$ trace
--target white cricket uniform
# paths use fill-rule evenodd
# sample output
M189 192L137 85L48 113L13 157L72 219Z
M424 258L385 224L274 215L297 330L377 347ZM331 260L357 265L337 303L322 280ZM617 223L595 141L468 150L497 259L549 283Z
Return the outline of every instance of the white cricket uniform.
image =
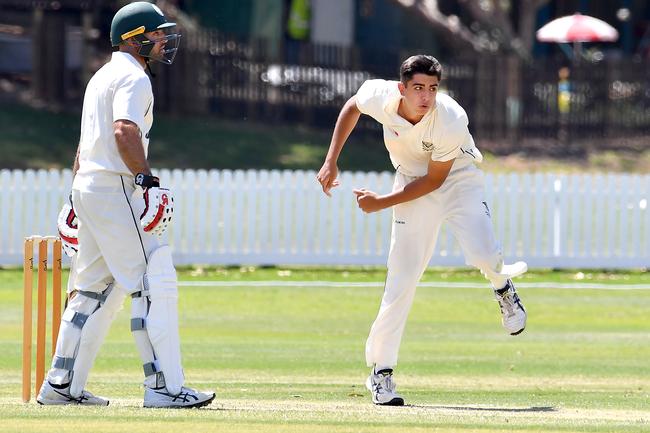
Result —
M76 257L75 269L77 274L74 285L74 289L97 292L104 290L108 282L114 279L116 288L120 288L127 294L139 290L146 267L145 255L158 247L158 238L143 231L138 221L144 205L141 199L131 200L135 190L134 177L121 158L114 136L113 123L118 120L130 120L140 128L145 155L148 151L149 132L153 122L153 96L150 80L143 68L132 55L122 52L113 52L111 61L102 67L89 81L84 98L79 149L79 169L76 174L72 186L74 208L79 218L79 251Z
M153 96L150 81L143 68L132 55L122 52L113 52L111 61L98 70L88 83L84 97L79 148L79 168L73 180L72 191L73 206L78 217L78 234L79 248L73 263L68 291L87 292L91 295L78 294L70 300L64 313L52 366L48 374L48 381L53 384L71 383L71 395L77 397L81 394L97 352L126 296L142 290L143 277L147 269L147 256L160 245L156 236L144 232L140 224L140 216L144 208L141 188L136 188L133 175L120 157L114 135L113 123L120 119L130 120L139 127L146 156L148 144L148 136L153 120ZM91 297L93 293L105 295L106 299L101 306ZM155 382L153 374L147 383Z
M397 81L368 80L359 89L356 96L357 106L361 112L372 117L383 125L384 140L396 172L393 190L398 190L419 177L426 175L429 160L445 162L455 158L451 171L441 187L425 196L394 206L391 242L387 266L387 275L383 297L378 315L372 326L366 345L366 359L368 366L392 367L397 365L399 346L418 283L431 258L441 225L445 222L460 244L468 264L484 269L492 269L497 273L502 262L502 254L495 237L484 193L483 173L473 163L483 160L467 127L468 117L462 107L448 95L437 93L435 106L415 126L397 114L401 97Z

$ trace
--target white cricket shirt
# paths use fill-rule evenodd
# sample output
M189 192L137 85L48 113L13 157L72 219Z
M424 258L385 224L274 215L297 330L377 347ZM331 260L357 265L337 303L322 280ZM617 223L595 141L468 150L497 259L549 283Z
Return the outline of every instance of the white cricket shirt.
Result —
M373 118L383 125L384 141L394 168L401 173L408 176L419 177L426 175L429 160L445 162L455 158L452 170L464 167L474 162L482 162L482 155L475 146L474 141L468 129L468 118L463 108L450 96L437 92L435 105L417 124L413 125L397 113L401 97L397 82L376 79L365 81L356 94L356 103L359 110Z
M140 128L145 157L148 153L149 132L153 122L153 95L150 80L144 69L132 55L122 52L114 52L110 61L97 71L88 83L84 98L81 122L79 169L74 179L73 188L82 189L92 184L97 184L99 179L121 175L133 176L119 154L114 134L113 123L118 120L130 120Z

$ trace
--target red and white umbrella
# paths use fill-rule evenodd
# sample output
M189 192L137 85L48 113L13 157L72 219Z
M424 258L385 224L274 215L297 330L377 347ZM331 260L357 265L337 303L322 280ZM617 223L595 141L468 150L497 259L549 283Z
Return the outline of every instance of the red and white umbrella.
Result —
M538 40L542 42L570 43L583 42L612 42L618 40L618 31L613 27L604 21L593 17L576 13L576 14L555 19L546 24L537 31L536 35Z

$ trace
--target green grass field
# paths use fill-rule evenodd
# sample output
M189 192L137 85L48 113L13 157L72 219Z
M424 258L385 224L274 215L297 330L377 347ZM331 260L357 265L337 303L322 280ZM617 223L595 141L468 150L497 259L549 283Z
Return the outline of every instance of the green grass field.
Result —
M290 285L296 281L383 282L382 269L188 269L180 273L180 316L184 366L188 386L217 391L217 399L207 410L147 410L142 408L141 367L129 330L129 301L116 319L89 378L88 390L112 399L108 408L48 407L20 402L22 277L19 270L0 270L0 418L5 432L249 432L500 432L504 431L585 432L650 432L650 289L617 290L625 285L650 283L647 273L528 273L520 283L551 282L546 288L521 287L519 291L530 315L527 330L519 337L509 337L500 327L498 308L488 288L420 287L407 326L395 378L408 406L400 408L373 407L363 384L368 372L363 357L365 339L379 304L382 287L308 287ZM423 280L431 282L481 282L478 272L430 270ZM213 286L186 285L196 281L287 281L283 285L271 287ZM606 283L611 289L555 288L558 283L586 283Z

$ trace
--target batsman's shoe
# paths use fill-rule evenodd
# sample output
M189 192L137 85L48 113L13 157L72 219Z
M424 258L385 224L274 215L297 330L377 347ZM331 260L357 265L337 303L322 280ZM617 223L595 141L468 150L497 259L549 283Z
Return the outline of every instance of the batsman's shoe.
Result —
M109 400L98 396L95 396L89 392L84 390L80 397L74 397L70 395L70 389L69 384L65 386L61 387L57 385L52 385L46 380L43 384L37 397L37 402L42 405L78 405L101 406L109 406Z
M495 297L501 310L503 327L512 335L518 335L525 329L527 317L526 311L519 297L511 280L508 280L506 285L503 289L495 290Z
M166 388L153 388L145 387L144 402L144 407L149 408L196 408L206 406L212 402L216 396L214 392L200 392L190 388L182 387L181 392L177 395L169 394Z
M396 387L395 383L393 381L393 369L385 369L375 372L373 368L366 382L366 387L371 393L373 403L378 405L395 406L404 406L404 399L395 391Z

